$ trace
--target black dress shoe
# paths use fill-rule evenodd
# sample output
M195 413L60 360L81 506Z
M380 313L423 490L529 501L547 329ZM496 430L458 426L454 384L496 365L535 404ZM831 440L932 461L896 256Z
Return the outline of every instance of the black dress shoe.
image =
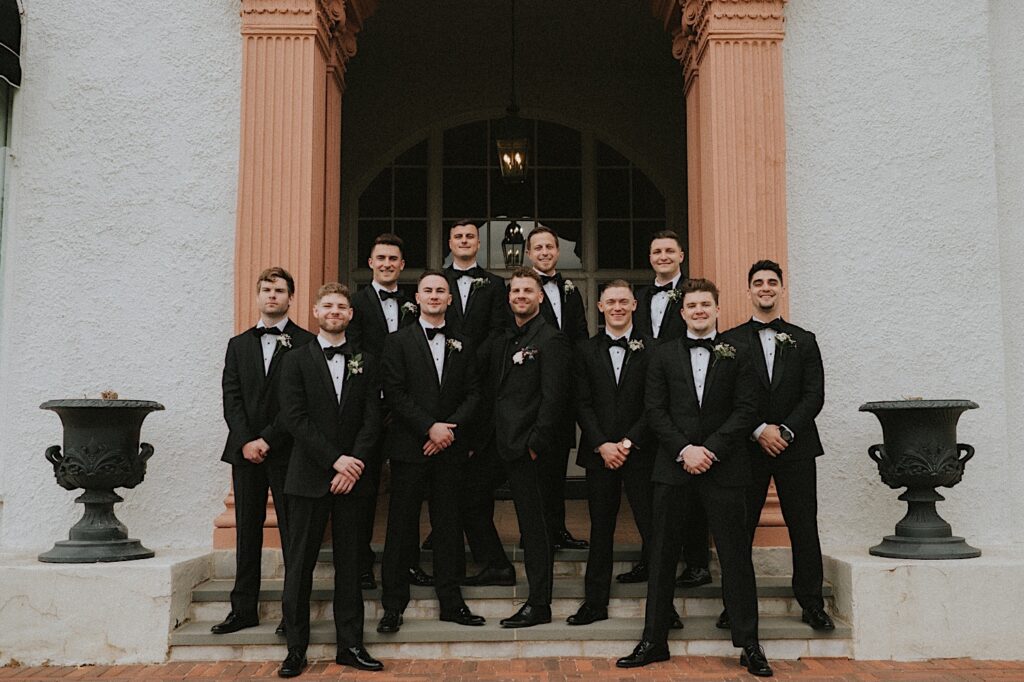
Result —
M514 567L510 565L504 568L487 567L474 576L470 576L463 580L462 585L467 586L514 586L516 583L516 575Z
M216 635L233 633L243 629L258 626L259 622L258 617L254 616L242 616L233 611L228 614L225 620L211 627L211 632Z
M619 658L616 662L616 666L620 668L632 668L645 666L652 663L669 660L670 656L667 644L655 644L647 640L643 640L638 644L630 655L625 657Z
M574 538L568 531L564 529L554 534L553 549L585 549L589 547L589 543L584 540Z
M683 629L684 625L678 613L673 609L673 615L672 619L670 623L670 629Z
M467 626L483 626L486 622L486 618L472 613L467 606L463 605L459 610L453 612L440 614L440 620L446 622L453 622L460 625Z
M299 676L305 669L309 665L304 652L298 649L290 649L286 657L280 667L277 674L282 678L290 678Z
M433 546L432 533L430 533L423 541L421 545L421 549L425 551L433 551Z
M398 632L403 622L403 616L398 610L385 610L384 614L378 624L376 630L378 633L387 634Z
M425 572L421 567L417 565L408 569L408 576L409 584L412 585L428 587L434 585L434 578Z
M731 630L731 621L727 611L723 609L720 615L715 624L716 629Z
M566 620L567 624L576 626L581 625L587 625L599 621L608 620L608 615L607 608L589 604L588 602L583 602L576 613L570 616Z
M766 677L773 676L773 671L768 662L764 652L759 644L755 643L744 646L741 652L740 659L740 665L745 666L750 674L757 676Z
M551 622L551 611L550 606L536 606L525 604L517 613L510 617L500 621L501 626L505 628L517 628L528 627Z
M279 623L275 630L275 634L278 636L286 636L286 624L283 618Z
M802 613L802 622L809 624L814 630L831 631L835 629L835 625L832 619L823 609L816 608L814 609L804 609Z
M383 664L378 660L373 658L362 645L339 650L336 656L336 663L342 665L369 671L379 671L384 668Z
M649 576L648 565L642 561L633 566L630 571L616 575L616 581L620 583L637 583L646 582Z
M676 579L675 586L683 588L692 588L707 584L712 582L712 578L708 569L696 567L696 568L686 567Z
M361 574L359 579L360 583L360 588L364 590L371 590L377 588L377 584L372 570L371 570Z

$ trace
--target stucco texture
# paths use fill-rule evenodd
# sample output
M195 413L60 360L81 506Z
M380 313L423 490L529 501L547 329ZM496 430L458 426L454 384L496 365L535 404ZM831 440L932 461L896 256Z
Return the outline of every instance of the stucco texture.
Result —
M132 535L152 547L210 545L211 521L222 506L230 474L218 458L224 437L219 384L225 342L232 330L232 273L238 149L240 61L239 4L233 1L108 3L95 0L24 0L24 81L14 100L12 162L8 167L8 202L4 223L0 349L0 548L42 550L63 537L82 511L73 494L58 487L42 452L62 440L57 415L37 409L44 400L115 390L124 398L157 400L168 408L147 418L141 436L156 447L144 484L126 492L117 513Z
M997 147L1007 143L1020 149L1021 128L1008 119L1011 82L1021 83L1021 53L986 1L935 4L926 0L894 3L883 0L856 2L793 0L788 3L784 63L792 320L817 332L827 371L827 401L819 422L828 455L819 461L820 518L824 544L866 546L889 534L906 509L881 481L865 450L882 438L876 418L856 410L865 401L912 397L973 399L982 407L961 417L958 439L977 447L962 483L944 494L939 510L958 533L979 547L1022 542L1019 451L1021 450L1020 359L1007 352L1010 338L1021 333L1018 265L999 256L1001 240L1020 242L1020 227L1007 224L1020 213L1020 200L997 193ZM1002 155L1007 187L1020 187L1020 152ZM1019 3L1001 2L995 9L1022 26ZM1002 64L993 77L993 62Z

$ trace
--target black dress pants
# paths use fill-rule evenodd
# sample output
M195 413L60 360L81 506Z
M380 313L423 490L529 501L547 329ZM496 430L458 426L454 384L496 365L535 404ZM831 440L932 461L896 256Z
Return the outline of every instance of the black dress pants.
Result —
M289 535L288 522L288 505L284 489L287 461L280 464L271 464L269 459L261 464L232 465L232 476L235 504L236 526L236 567L235 582L230 597L232 611L245 618L257 617L261 579L261 558L268 493L268 489L272 492L278 523L283 555L287 564Z
M477 452L466 462L464 476L465 486L459 498L460 502L462 524L474 561L486 568L508 568L512 566L506 554L499 535L494 525L494 492L508 479L505 470L493 447L489 446Z
M530 593L525 603L532 606L550 606L552 597L553 563L551 540L544 513L540 479L540 467L527 454L517 459L503 462L510 484L524 548L524 561Z
M371 545L375 521L378 493L383 460L381 456L381 448L379 444L375 455L368 458L369 462L360 478L369 488L368 494L371 502L363 507L359 521L362 535L365 539L359 550L359 567L360 573L372 572L376 557Z
M570 449L566 447L559 447L537 460L543 498L543 506L546 523L552 536L565 530L565 485L566 473Z

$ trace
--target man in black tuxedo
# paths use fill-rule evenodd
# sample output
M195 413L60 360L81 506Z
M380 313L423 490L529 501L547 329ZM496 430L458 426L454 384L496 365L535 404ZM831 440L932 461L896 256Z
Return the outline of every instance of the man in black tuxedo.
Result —
M287 559L288 539L288 516L284 484L292 443L291 437L278 421L278 379L283 358L288 352L309 342L314 336L287 318L294 291L294 279L283 267L265 269L258 277L256 300L260 318L256 325L231 339L228 344L222 380L224 417L230 431L221 459L231 464L236 516L236 565L235 582L231 595L231 610L226 619L210 629L215 634L226 634L257 625L261 570L261 555L268 490L272 490L283 554ZM277 634L283 634L283 620Z
M556 270L560 252L557 233L549 227L537 224L528 235L526 245L528 255L542 282L544 297L541 303L541 313L547 322L564 333L573 348L586 341L589 336L583 300L580 292L571 280L566 279ZM545 502L545 515L555 549L585 549L588 545L587 541L575 539L565 527L565 481L569 452L576 444L576 422L573 409L565 410L560 431L559 449L552 456L541 460L541 473Z
M455 332L462 334L479 350L492 333L505 329L511 324L511 313L509 309L505 281L499 276L480 267L477 259L480 247L478 226L471 219L462 219L450 226L448 243L452 256L452 264L444 269L453 299L445 314L445 325Z
M295 440L285 486L293 521L283 598L283 607L287 630L288 654L277 674L282 677L296 677L305 669L310 630L310 599L314 569L327 523L331 523L334 575L333 612L337 641L336 663L370 671L384 668L363 647L363 601L359 579L359 555L365 544L364 507L375 504L374 489L365 477L379 451L376 445L381 431L381 386L377 359L346 339L346 330L353 315L348 287L330 282L319 289L313 311L320 328L318 338L299 351L288 355L282 371L280 399L283 422Z
M636 667L669 659L667 635L671 623L675 568L683 538L683 530L689 522L686 500L695 496L706 511L721 562L723 595L732 619L732 642L742 649L740 661L753 675L768 676L773 673L759 644L757 595L746 516L745 487L750 481L749 455L744 444L757 420L758 392L747 355L717 338L718 290L709 280L697 279L684 283L682 316L687 326L687 336L660 345L648 368L645 400L649 425L658 435L659 449L655 456L653 508L654 527L644 633L632 654L616 661L620 668Z
M640 291L636 322L639 333L653 337L659 343L685 336L686 326L680 314L682 303L682 285L684 281L681 268L685 255L681 240L675 231L665 230L653 234L649 247L649 261L655 274L654 284ZM697 587L712 582L709 567L708 525L703 509L693 498L687 513L690 520L684 539L682 555L685 566L676 581L676 586L687 588Z
M446 328L445 313L452 300L448 281L442 272L427 270L419 279L416 298L420 313L418 325L409 326L388 337L384 355L384 396L394 418L385 440L386 451L390 454L392 488L382 569L382 603L384 612L376 631L383 633L397 633L410 598L408 569L418 552L418 531L421 506L427 496L432 529L435 582L441 620L472 626L484 625L485 619L470 612L462 597L459 585L466 569L458 491L463 489L464 467L469 453L464 427L472 422L479 406L478 364L474 348L467 338Z
M569 625L584 625L607 619L613 559L613 541L623 486L643 542L641 562L630 573L642 572L645 581L651 538L651 478L654 458L653 443L644 411L644 391L648 361L654 350L653 339L638 334L632 323L637 303L630 284L623 280L613 280L604 286L597 305L605 320L605 331L574 347L574 382L581 436L576 462L586 470L591 531L585 583L585 600L576 613L567 619Z
M514 615L501 621L501 625L508 628L527 627L551 621L553 558L550 536L543 511L540 459L556 455L560 449L563 414L569 399L568 387L571 363L570 345L565 335L546 322L539 312L543 294L540 278L533 269L519 268L512 272L509 287L509 301L515 320L515 326L492 340L489 373L492 382L493 418L497 454L503 462L510 484L525 551L525 565L530 590L525 605Z
M374 276L371 284L358 290L352 298L353 317L347 333L349 340L361 348L370 349L379 354L383 349L387 336L401 328L415 324L419 316L415 305L398 286L398 280L405 266L403 254L403 241L396 234L384 233L376 237L367 262ZM376 588L373 568L375 556L370 544L375 520L376 504L366 509L366 516L363 520L367 541L360 555L361 583L364 590ZM364 475L376 500L379 483L380 470L385 458L384 454L373 457L374 465ZM422 571L415 556L409 570L411 583L419 585L433 585L432 578ZM390 415L384 414L385 424L390 424Z
M760 386L766 397L761 402L760 420L746 444L751 456L752 478L747 497L748 526L752 539L767 495L770 480L774 477L782 511L788 530L792 548L794 594L802 608L802 620L816 630L834 630L834 623L824 609L822 592L823 568L817 523L816 458L824 453L815 420L824 403L824 371L820 352L814 334L782 319L780 308L784 288L782 268L774 261L764 260L753 263L748 274L748 291L752 305L752 319L724 333L723 338L749 355L755 368ZM724 610L718 626L728 628L728 614Z

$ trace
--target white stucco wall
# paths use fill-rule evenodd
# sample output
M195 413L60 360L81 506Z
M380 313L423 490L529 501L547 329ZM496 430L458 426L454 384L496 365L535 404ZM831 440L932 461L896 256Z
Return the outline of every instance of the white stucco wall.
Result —
M145 483L128 492L117 513L132 535L152 547L210 545L212 520L222 505L230 475L218 460L223 441L219 380L225 342L232 330L232 272L238 149L240 61L239 6L235 1L109 3L96 0L24 0L24 82L14 102L13 163L8 166L10 192L3 243L0 349L0 549L43 549L64 536L81 511L72 494L56 486L42 451L62 438L58 418L37 408L45 400L115 389L125 398L159 400L168 410L148 417L142 438L156 446Z
M977 546L1024 541L1020 519L1021 363L1007 352L1009 335L1021 335L1020 268L1011 252L1000 258L999 245L1020 244L1021 130L1019 124L1021 69L1019 38L1021 6L1014 2L992 3L1013 26L1001 22L983 0L956 3L867 1L863 2L792 0L787 5L787 30L784 46L792 319L818 332L827 370L827 403L819 421L828 455L820 461L821 528L825 545L870 545L892 530L906 508L881 481L865 450L882 437L874 416L856 411L861 402L912 396L974 399L982 407L962 417L958 437L978 450L959 486L942 492L948 498L938 508L955 530Z

